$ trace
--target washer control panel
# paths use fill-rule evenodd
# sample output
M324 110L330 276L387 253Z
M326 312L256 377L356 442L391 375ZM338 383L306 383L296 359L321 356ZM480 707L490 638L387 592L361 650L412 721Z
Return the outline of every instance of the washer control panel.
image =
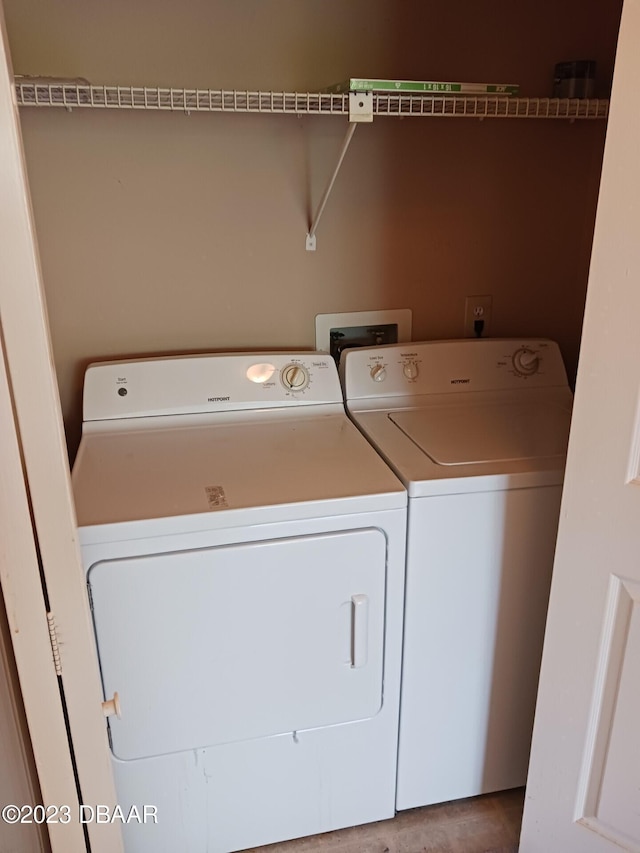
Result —
M274 353L222 354L146 359L90 365L85 375L83 415L85 421L165 415L188 414L332 403L342 404L342 393L335 363L327 353Z
M370 355L366 357L365 362L371 382L382 385L390 380L393 384L397 383L398 377L410 384L416 381L420 373L421 355L405 344L401 347L385 347L381 349L369 350Z
M350 400L371 397L398 396L506 390L527 387L568 387L567 379L559 348L554 342L542 339L471 339L460 341L440 341L403 344L371 348L354 348L344 352L341 367L346 398Z

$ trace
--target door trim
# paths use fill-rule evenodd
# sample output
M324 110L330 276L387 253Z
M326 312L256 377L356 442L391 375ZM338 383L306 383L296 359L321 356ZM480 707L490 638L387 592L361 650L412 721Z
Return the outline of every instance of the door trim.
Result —
M83 572L80 560L68 462L43 290L5 25L0 6L0 162L2 166L2 199L0 205L0 226L4 248L0 261L0 315L11 399L4 392L5 418L9 404L13 403L14 431L19 441L48 602L58 628L64 694L79 783L85 804L115 806L116 798L109 758L107 734L101 706L102 692ZM24 565L14 562L12 574L30 584L30 591L18 587L18 596L8 602L9 618L31 619L42 618L42 587L36 597L36 566L31 541L31 560ZM93 853L117 853L122 850L121 831L116 824L87 823ZM60 721L62 714L60 698L47 709L41 698L28 691L24 696L27 714L51 714ZM21 655L18 662L20 678L26 681L35 677L29 668L40 664ZM9 459L14 469L11 491L5 494L13 499L19 487L15 480L19 457L15 442ZM42 756L47 754L40 730L32 733L35 751ZM43 790L51 792L60 790L42 778ZM26 511L24 490L20 504L23 517ZM52 783L56 767L47 767ZM5 449L1 459L5 467ZM24 528L21 539L24 548Z

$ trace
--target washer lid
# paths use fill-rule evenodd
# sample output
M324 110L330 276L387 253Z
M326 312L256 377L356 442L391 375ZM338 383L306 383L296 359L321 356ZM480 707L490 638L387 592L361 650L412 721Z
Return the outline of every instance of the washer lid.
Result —
M507 402L476 403L472 406L460 405L428 407L424 409L391 412L388 417L425 453L439 465L451 466L478 463L515 461L566 455L571 415L569 410L549 401L511 401Z

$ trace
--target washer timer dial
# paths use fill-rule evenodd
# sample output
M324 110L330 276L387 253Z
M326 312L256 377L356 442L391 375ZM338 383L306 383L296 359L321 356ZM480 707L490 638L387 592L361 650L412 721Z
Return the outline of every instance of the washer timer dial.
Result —
M537 353L526 347L521 347L515 351L512 357L513 368L518 375L525 376L530 376L534 375L538 372L540 365L540 359Z
M307 368L299 363L292 362L284 367L281 371L281 381L285 389L294 392L299 392L306 389L310 380L310 376Z

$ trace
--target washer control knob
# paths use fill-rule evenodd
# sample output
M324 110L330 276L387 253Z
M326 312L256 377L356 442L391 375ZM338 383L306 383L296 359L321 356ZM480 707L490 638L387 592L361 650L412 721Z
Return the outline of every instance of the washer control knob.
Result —
M281 372L281 381L285 389L295 392L303 391L308 386L310 379L309 373L306 367L298 363L290 363L283 368Z
M408 379L412 380L417 378L419 372L417 364L414 362L406 362L403 367L404 376Z
M538 372L540 365L540 360L538 355L533 351L525 347L522 347L515 351L512 357L512 361L514 369L519 375L528 376L534 375Z
M386 377L386 366L380 363L377 363L372 366L370 370L370 374L373 381L378 382L382 382Z

